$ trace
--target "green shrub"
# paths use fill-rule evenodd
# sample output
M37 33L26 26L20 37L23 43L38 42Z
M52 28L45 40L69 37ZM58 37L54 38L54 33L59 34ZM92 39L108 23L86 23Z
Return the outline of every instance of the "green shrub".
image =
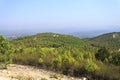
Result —
M93 60L87 59L85 62L85 65L84 63L83 67L87 72L94 72L100 68L92 61Z
M104 60L108 58L110 54L108 50L104 47L101 47L97 52L95 55L96 59L103 61L106 61Z
M2 36L0 36L0 65L4 65L5 66L10 63L12 63L12 59L13 47L12 46L7 39L6 39Z
M23 64L35 66L39 65L39 54L33 53L32 54L26 53L19 53L17 54L18 53L14 54L13 58L13 62L19 64Z
M94 79L101 80L101 79L104 80L119 80L120 78L120 67L118 66L108 64L104 64L101 62L97 62L97 64L100 68L100 69L96 71L94 77L96 78Z

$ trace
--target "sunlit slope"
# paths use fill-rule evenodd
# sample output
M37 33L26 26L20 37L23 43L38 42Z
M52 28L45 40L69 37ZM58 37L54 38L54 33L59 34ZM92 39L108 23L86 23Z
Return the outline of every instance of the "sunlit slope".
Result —
M32 36L28 36L16 39L11 42L17 47L19 46L24 47L22 46L29 47L34 47L38 46L43 47L51 47L55 48L62 47L74 47L72 46L77 47L84 47L85 48L90 47L90 44L85 40L81 39L77 37L75 37L71 35L58 34L54 33L40 33Z
M114 33L109 33L105 34L92 38L89 39L89 41L90 41L92 46L97 47L103 47L104 46L110 49L115 50L119 50L120 48L120 32L112 32Z

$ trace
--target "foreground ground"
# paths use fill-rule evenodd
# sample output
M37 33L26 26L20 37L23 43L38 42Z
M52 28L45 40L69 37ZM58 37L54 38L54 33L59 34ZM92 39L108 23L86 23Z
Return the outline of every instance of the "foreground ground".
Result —
M74 77L65 76L61 74L56 73L51 71L47 71L42 69L37 69L33 67L20 65L12 64L11 63L8 67L8 69L0 70L0 80L82 80L84 79L72 78Z

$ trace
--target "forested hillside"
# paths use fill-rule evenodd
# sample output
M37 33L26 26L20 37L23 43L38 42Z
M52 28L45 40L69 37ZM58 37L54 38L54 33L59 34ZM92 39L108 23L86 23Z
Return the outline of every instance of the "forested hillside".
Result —
M93 79L100 80L119 80L120 78L120 57L120 53L112 51L109 49L104 45L100 46L97 44L95 44L99 42L96 40L104 40L102 39L97 39L95 40L94 38L89 40L83 39L69 35L53 33L40 33L35 35L23 37L10 41L11 45L13 45L12 51L13 51L12 59L13 63L27 65L35 66L37 67L46 69L58 72L63 74L72 76L77 77L86 77L91 80L95 80ZM115 33L115 36L113 36L116 40L117 35ZM101 44L105 44L103 43L101 42ZM8 60L11 58L7 57L9 58Z
M91 42L92 46L97 47L103 47L104 46L115 51L120 51L119 48L120 50L120 32L112 32L114 33L110 33L104 34L93 38L87 39Z
M67 35L52 33L39 33L39 34L31 36L28 36L16 39L12 41L13 43L14 44L18 47L22 46L29 47L37 47L35 46L44 47L50 47L54 48L65 47L73 47L71 46L79 47L90 48L90 45L86 40L78 38L79 37L75 37L71 35Z

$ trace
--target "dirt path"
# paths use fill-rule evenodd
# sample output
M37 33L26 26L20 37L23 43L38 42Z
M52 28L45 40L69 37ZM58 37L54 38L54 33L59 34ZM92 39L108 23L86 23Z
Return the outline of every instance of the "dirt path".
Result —
M33 67L20 65L12 64L9 65L7 70L0 70L0 80L81 80L83 79L72 78L74 77L65 76L61 74L57 74L57 73L51 71L47 71L42 69L36 69Z

